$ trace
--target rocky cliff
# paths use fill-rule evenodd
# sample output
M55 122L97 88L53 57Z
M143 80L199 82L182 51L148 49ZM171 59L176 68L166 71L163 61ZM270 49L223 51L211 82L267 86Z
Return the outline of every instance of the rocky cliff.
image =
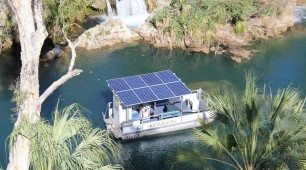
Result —
M93 49L97 49L106 46L112 45L117 43L128 42L140 39L142 39L140 35L126 27L121 21L120 19L110 19L109 21L103 24L98 25L84 32L77 40L79 43L79 47L83 47L87 49L88 50Z

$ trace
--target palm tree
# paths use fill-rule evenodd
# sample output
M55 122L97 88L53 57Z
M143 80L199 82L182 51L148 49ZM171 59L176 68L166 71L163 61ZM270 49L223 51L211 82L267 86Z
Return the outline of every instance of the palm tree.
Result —
M302 160L306 158L306 115L304 107L305 100L300 98L300 94L297 90L290 87L282 90L278 90L274 97L271 91L267 94L265 89L259 89L256 85L257 78L252 71L246 74L246 88L243 96L232 90L217 90L209 94L204 95L206 100L216 113L215 121L211 124L207 124L204 119L199 121L201 128L194 130L195 137L200 144L192 149L185 149L178 154L170 156L169 159L173 166L190 164L197 167L221 165L219 163L228 168L242 170L265 169L299 169L302 165Z
M116 144L112 139L107 131L97 128L93 129L91 124L82 114L84 109L76 104L74 104L65 108L60 112L57 107L54 113L54 118L52 126L49 122L42 120L35 124L29 124L25 121L21 121L23 125L13 131L10 137L10 146L13 146L14 138L19 134L21 134L29 139L31 143L30 150L30 169L44 169L48 170L59 169L103 169L116 168L121 169L121 166L106 166L116 161L116 155L118 150Z

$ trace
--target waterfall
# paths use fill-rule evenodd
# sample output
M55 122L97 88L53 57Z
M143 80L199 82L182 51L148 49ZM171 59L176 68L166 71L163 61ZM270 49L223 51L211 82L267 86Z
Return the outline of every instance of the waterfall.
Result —
M113 15L111 6L109 0L106 0L107 10L109 18L110 17L114 16Z
M145 0L116 0L116 4L117 14L120 19L129 27L136 27L142 24L144 24L143 23L149 15L147 11L147 7L144 1Z
M145 3L144 0L116 0L116 4L118 16L121 17L135 16L139 15L143 15L147 14L147 8Z
M300 23L306 21L306 6L296 6L295 17L295 21L296 23Z

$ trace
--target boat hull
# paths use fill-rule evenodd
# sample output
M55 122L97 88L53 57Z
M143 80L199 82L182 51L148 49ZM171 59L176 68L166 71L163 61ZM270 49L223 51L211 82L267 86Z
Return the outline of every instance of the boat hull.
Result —
M138 132L133 132L125 134L122 135L120 139L123 140L131 140L144 137L149 136L166 133L178 131L188 129L194 128L199 126L199 124L194 121L190 121L192 122L185 122L171 125L145 130Z
M208 117L210 113L209 111L204 111L206 112L190 113L182 116L169 118L156 121L152 120L153 119L148 119L148 121L142 120L142 122L138 121L134 121L129 123L127 126L123 126L122 128L118 128L114 123L112 119L113 118L106 119L107 124L106 122L107 127L112 133L116 138L123 140L130 140L144 137L153 135L165 133L194 128L199 126L199 124L197 123L199 119L204 119L208 122L213 121L209 119L206 118Z

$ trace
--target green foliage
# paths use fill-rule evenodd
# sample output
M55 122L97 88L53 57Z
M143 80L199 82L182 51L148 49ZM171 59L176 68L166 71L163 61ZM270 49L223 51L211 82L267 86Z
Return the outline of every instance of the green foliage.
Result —
M2 31L0 31L0 44L7 43L6 45L9 46L13 45L12 44L11 39L14 29L14 24L13 26L10 16L9 18L10 13L9 15L9 10L7 10L6 13L6 17L3 17L7 19L5 21L5 25L2 29Z
M26 99L27 94L22 94L20 91L20 79L19 77L10 85L9 89L12 93L13 95L11 101L11 102L16 104L16 107L11 110L15 111L17 113L19 108L17 107L20 106L22 102Z
M234 29L236 34L241 35L245 33L247 29L247 25L245 21L239 21L237 22L236 23Z
M89 7L93 0L43 0L44 17L44 21L46 25L48 30L53 34L53 38L54 42L59 42L62 38L62 33L61 31L63 26L68 26L77 21L83 21L83 18L84 20L86 14L88 14L90 10Z
M215 32L219 25L224 25L226 22L237 26L237 34L243 33L246 27L246 21L251 18L256 17L260 17L264 15L268 16L277 14L283 10L285 0L172 0L170 6L157 13L151 20L153 25L164 32L170 32L171 38L175 38L178 42L182 40L186 37L191 37L196 40L201 40L206 42L205 34L207 31L211 32Z
M202 147L198 148L186 149L182 152L176 155L171 156L172 165L176 166L184 164L190 164L197 167L202 167L216 163L222 164L226 167L242 170L255 169L298 169L305 165L306 151L306 114L304 106L305 99L301 99L298 91L290 87L278 90L274 96L272 92L266 93L266 89L261 89L256 86L257 78L252 71L246 74L246 83L244 95L242 95L234 90L224 89L217 90L205 95L205 99L217 115L213 123L207 124L204 119L199 121L201 128L194 130L195 137Z
M30 169L99 169L109 169L113 166L107 166L116 160L115 156L118 151L116 143L112 139L108 131L102 130L98 128L93 128L90 122L82 115L83 110L78 104L74 104L65 108L60 113L57 108L54 113L54 118L52 123L44 120L40 120L35 124L30 124L23 120L18 128L15 128L10 136L10 147L15 145L13 145L17 136L21 135L29 139L31 143L30 150ZM119 166L115 166L116 169L123 169Z

